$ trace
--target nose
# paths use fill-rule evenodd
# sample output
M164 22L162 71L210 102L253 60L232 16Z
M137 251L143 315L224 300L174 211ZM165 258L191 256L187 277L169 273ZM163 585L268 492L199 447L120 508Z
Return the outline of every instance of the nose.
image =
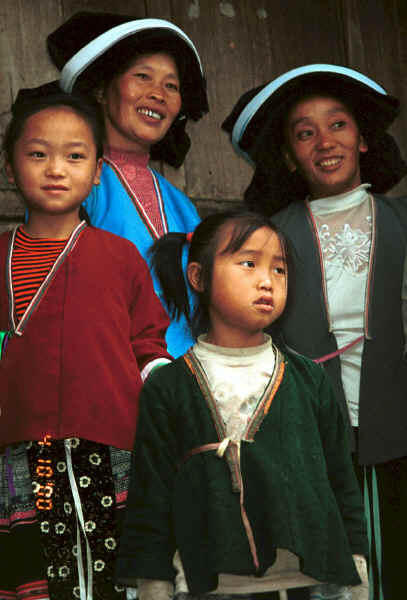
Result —
M65 172L64 163L62 158L56 157L50 157L47 163L46 171L46 175L50 177L57 177L57 178L65 176Z
M150 90L149 97L161 103L165 102L164 101L164 92L162 86L160 82L153 82Z
M334 138L332 134L328 129L323 129L325 130L319 130L316 141L317 144L317 148L320 149L325 150L334 147L335 143L336 143Z
M264 274L259 280L258 284L258 288L261 290L271 291L272 289L272 282L270 277L269 274Z

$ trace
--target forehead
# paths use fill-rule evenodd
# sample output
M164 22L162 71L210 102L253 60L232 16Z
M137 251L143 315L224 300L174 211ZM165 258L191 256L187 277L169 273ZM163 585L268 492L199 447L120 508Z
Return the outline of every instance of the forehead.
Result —
M178 70L176 62L172 55L166 52L156 52L152 53L140 54L128 63L122 75L126 73L130 70L141 65L160 70L176 76L178 77Z
M280 255L284 254L280 239L276 232L268 227L264 226L257 229L249 235L243 244L235 252L255 251L256 252L266 252L275 255ZM239 238L239 233L244 230L244 226L242 229L237 223L226 223L220 231L218 241L216 254L221 254L227 247L236 232Z
M43 109L27 118L23 125L19 139L23 141L27 141L32 138L39 138L43 137L49 140L54 140L59 141L63 138L81 139L87 142L93 139L92 129L83 116L80 115L68 106L57 106Z
M293 104L289 110L286 119L286 124L289 125L300 119L309 119L321 117L340 112L347 114L352 120L356 122L352 112L348 106L339 98L330 95L314 94L305 96Z

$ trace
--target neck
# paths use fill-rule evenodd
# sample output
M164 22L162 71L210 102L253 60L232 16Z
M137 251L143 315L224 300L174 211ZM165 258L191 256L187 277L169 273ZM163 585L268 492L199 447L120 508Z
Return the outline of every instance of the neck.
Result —
M24 225L24 229L28 235L34 238L47 238L64 240L68 238L81 221L78 214L75 217L62 215L57 217L54 215L48 215L44 214L38 215L30 211L28 222Z
M232 332L228 331L224 334L216 329L211 328L208 333L205 340L207 343L218 346L229 348L247 348L262 345L265 341L264 331L260 330L253 333L245 332Z

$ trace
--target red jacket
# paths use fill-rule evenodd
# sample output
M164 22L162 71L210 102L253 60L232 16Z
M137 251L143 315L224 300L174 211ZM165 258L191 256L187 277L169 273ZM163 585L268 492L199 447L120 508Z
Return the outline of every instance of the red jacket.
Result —
M0 446L26 440L40 440L47 434L54 438L79 437L125 449L132 449L138 411L138 397L142 384L140 372L147 363L159 357L170 358L166 351L164 336L169 320L154 291L147 265L133 244L113 234L91 227L83 226L70 238L64 255L60 257L55 274L49 273L38 301L29 315L19 323L23 333L13 335L0 362ZM11 313L12 305L7 264L12 235L9 231L0 236L0 331L13 329Z

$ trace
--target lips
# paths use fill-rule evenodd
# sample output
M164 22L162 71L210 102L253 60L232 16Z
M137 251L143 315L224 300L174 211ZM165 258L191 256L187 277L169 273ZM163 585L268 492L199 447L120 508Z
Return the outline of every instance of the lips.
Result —
M67 191L68 189L67 187L60 185L45 185L47 186L42 186L42 189L46 191Z
M274 308L274 305L272 297L268 296L264 296L257 299L254 303L255 305L261 308L263 308L267 310L270 310Z

